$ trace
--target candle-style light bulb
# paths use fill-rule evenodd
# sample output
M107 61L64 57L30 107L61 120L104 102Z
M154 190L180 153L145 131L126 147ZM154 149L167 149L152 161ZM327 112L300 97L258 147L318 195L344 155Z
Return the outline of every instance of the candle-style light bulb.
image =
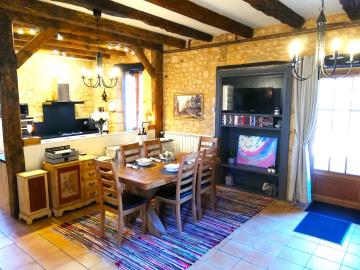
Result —
M341 40L339 38L335 38L332 42L333 58L333 59L337 59L339 56L339 51L341 47Z
M298 40L294 40L290 45L289 51L290 59L295 63L299 61L299 56L301 48L301 45L299 41Z
M355 56L358 52L359 54L360 48L360 42L357 40L352 40L349 44L348 48L348 52L350 56L349 58L350 62L353 62L354 60L354 54Z

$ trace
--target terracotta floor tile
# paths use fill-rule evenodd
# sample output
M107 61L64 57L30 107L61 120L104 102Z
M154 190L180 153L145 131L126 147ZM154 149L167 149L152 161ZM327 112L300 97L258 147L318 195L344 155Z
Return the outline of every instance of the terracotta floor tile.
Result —
M358 269L351 268L344 265L341 265L340 270L356 270Z
M257 265L261 267L266 268L270 265L271 261L276 257L273 255L269 254L259 251L254 250L246 255L246 256L242 259L250 263Z
M45 269L41 267L38 263L34 262L33 261L32 263L25 265L22 267L17 270L41 270Z
M2 248L10 245L13 244L13 241L4 235L0 236L0 248Z
M253 250L253 249L236 241L230 240L222 246L219 250L230 254L240 259Z
M281 233L283 232L272 231L272 232L268 234L265 238L267 240L272 242L276 242L277 243L286 245L291 240L292 236L291 234Z
M234 266L235 267L231 269L233 270L264 270L267 268L263 268L261 267L242 260L243 261L241 261Z
M270 264L268 268L266 269L271 270L303 270L303 266L298 265L281 258L275 258Z
M63 252L63 251L60 250L53 253L47 255L43 257L41 257L35 260L44 268L47 269L53 269L69 262L73 260L72 258Z
M335 249L340 250L345 252L347 250L349 243L349 241L345 241L341 244L342 245L338 244L324 240L321 240L319 244L325 246Z
M348 247L347 252L355 255L360 254L360 245L358 244L350 243Z
M88 252L75 258L76 260L88 268L89 268L100 263L102 260L103 259L99 256L91 252Z
M287 247L287 248L284 249L278 257L289 261L296 264L303 266L305 266L309 260L311 256L312 255L299 250Z
M73 260L71 261L61 265L60 266L55 268L55 270L85 270L89 268L87 268L83 265L75 260Z
M279 255L283 249L284 249L285 245L270 241L267 239L263 239L259 241L254 245L254 249L255 249L262 252L274 255L275 256Z
M22 254L25 252L17 246L18 245L12 244L11 245L4 247L0 249L0 260L4 260L9 258L13 258L20 254Z
M255 235L247 233L247 232L240 230L238 230L229 236L230 239L251 247L252 247L261 239Z
M309 268L313 270L320 270L324 269L329 270L339 270L341 265L330 261L316 256L312 256L309 261L306 267Z
M356 269L360 269L360 257L352 254L346 254L343 261L343 265ZM358 255L360 255L359 253Z
M239 259L233 256L221 251L215 250L215 251L210 253L210 254L206 259L207 262L216 267L218 268L216 269L224 269L222 270L232 269L232 267L234 267L236 263L240 261Z
M351 239L351 243L360 244L360 234L353 234Z
M10 257L3 260L0 260L0 269L5 270L13 270L18 269L27 265L33 262L33 259L28 255L24 252L23 253L19 253L14 256L16 257Z
M312 254L315 250L317 246L317 244L300 238L295 237L291 239L291 240L288 244L289 247L300 250L304 252Z
M108 262L100 262L100 263L95 265L89 268L92 270L118 270L119 268L113 264L112 264Z
M315 255L334 262L337 263L341 264L345 254L345 252L338 250L325 246L319 245L316 249L314 253L314 255Z
M89 250L88 249L81 246L75 243L74 243L71 245L67 246L61 249L63 250L63 251L72 257L75 258L85 254L89 252Z

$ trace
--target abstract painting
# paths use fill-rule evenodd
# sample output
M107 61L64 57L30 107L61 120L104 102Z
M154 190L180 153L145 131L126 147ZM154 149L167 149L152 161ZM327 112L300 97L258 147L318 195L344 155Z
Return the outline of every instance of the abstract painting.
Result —
M180 119L178 118L196 119L200 120L203 119L203 95L201 94L195 94L191 95L174 95L174 118Z
M255 166L265 168L275 165L276 159L277 146L278 138L269 137L251 136L240 135L239 138L238 144L237 163L240 164Z

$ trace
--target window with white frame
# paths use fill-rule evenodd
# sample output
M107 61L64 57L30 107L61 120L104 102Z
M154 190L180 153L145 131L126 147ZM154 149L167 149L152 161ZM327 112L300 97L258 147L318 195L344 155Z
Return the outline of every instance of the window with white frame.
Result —
M124 118L125 130L128 131L135 130L139 128L141 124L143 112L143 93L142 76L142 72L124 72L123 93L124 114Z
M314 159L314 169L354 175L360 175L360 77L347 77L349 78L327 79L320 79L318 102L318 111L312 148L312 152Z

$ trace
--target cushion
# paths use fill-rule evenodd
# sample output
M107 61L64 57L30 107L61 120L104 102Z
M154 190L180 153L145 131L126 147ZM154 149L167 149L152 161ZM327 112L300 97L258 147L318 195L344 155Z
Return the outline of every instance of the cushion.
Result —
M128 192L124 192L122 195L122 198L123 210L127 210L141 205L146 203L147 201L147 199L137 195ZM118 208L118 206L105 201L104 200L104 205L105 205L112 208L117 210ZM110 194L109 197L112 197Z
M158 191L156 194L157 197L160 197L165 198L171 200L175 200L176 198L176 186L175 184L171 184L171 185L166 186ZM192 190L189 190L189 191L182 193L180 197L181 199L186 197L192 194Z

